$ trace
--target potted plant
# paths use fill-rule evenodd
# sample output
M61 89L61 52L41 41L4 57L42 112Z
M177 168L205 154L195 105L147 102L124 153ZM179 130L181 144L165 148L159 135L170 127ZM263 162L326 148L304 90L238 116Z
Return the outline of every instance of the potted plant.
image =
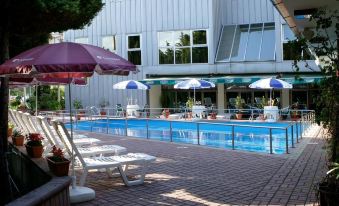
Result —
M317 190L318 194L318 198L320 202L320 205L324 205L328 206L335 205L339 202L339 163L333 163L329 165L330 170L327 173L326 177L318 184Z
M42 142L43 138L41 134L37 133L28 133L30 134L26 136L27 142L25 145L27 153L30 157L35 158L41 158L42 154L44 149L43 148Z
M51 152L53 156L49 156L45 159L47 159L48 166L50 170L54 175L59 176L67 176L68 174L69 169L70 161L64 157L64 154L62 150L54 145Z
M75 100L74 99L73 104L74 109L78 110L83 108L82 104L80 100ZM77 112L76 116L77 120L80 120L84 113L85 113L84 111L81 111Z
M14 126L11 122L8 122L8 128L7 133L8 137L12 136L12 134Z
M100 114L104 116L105 115L106 115L105 107L109 106L109 102L107 101L103 98L100 102L99 105L101 108Z
M237 113L236 114L236 118L238 119L242 119L242 114L240 110L241 109L243 109L243 105L242 100L240 96L237 96L235 101L235 105L236 109L238 109Z
M15 146L23 146L24 142L24 138L25 140L24 136L20 130L16 129L14 129L14 130L11 137L12 137L12 141Z

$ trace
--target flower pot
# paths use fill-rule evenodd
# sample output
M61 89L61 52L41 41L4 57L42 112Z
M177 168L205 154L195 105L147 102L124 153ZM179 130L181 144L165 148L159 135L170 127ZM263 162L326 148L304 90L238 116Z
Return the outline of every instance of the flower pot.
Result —
M243 119L242 118L242 114L241 113L237 113L239 114L236 114L236 118L239 120Z
M105 117L106 113L105 111L101 111L100 113L103 117L104 115Z
M8 138L9 137L12 136L13 130L13 128L8 128L7 133Z
M12 141L15 146L23 146L24 142L24 136L19 136L17 137L12 137Z
M321 206L325 205L326 206L336 206L339 201L339 188L338 186L334 184L330 184L327 182L321 182L318 186L319 202Z
M27 153L30 157L35 158L41 158L42 156L43 150L44 152L43 146L30 146L26 144L25 146L26 148Z
M56 176L68 176L70 161L66 159L62 162L56 162L50 159L50 157L47 157L48 166L51 172Z

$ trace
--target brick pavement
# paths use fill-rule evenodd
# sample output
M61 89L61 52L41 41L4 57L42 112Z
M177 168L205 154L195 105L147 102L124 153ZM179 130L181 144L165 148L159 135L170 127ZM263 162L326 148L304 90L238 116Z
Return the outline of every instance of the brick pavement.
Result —
M131 152L144 152L156 156L158 160L153 163L148 172L144 185L128 187L124 186L120 178L108 178L105 172L94 172L89 174L86 185L96 191L96 199L79 205L231 205L300 205L316 203L315 192L312 185L320 180L325 173L325 152L323 148L324 140L317 133L309 134L314 137L304 138L290 154L278 155L260 154L252 152L236 151L225 149L218 149L192 145L172 143L125 137L110 136L101 134L86 133L90 136L102 139L102 143L118 144L127 148Z

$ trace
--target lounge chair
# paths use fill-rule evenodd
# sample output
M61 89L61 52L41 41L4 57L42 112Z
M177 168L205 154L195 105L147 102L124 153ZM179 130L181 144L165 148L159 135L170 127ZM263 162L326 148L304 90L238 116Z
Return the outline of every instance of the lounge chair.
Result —
M58 142L57 134L53 127L49 125L46 118L44 117L39 116L36 120L37 124L42 128L43 133L52 141L54 145L59 145ZM95 138L88 138L87 136L78 134L75 134L73 135L74 143L79 146L84 145L88 145L92 144L96 142L100 142L100 140Z
M9 113L8 117L9 115L9 120L14 124L16 128L22 130L21 126L18 121L14 114L14 111L10 109L9 108Z
M124 117L124 112L121 104L116 104L116 116L119 117Z
M118 155L106 157L105 156L95 157L83 157L76 146L74 144L67 130L62 122L58 121L53 121L53 126L60 138L61 138L69 142L64 146L70 145L71 148L66 149L70 156L72 156L71 150L73 147L74 154L77 159L79 164L82 168L83 172L80 178L80 186L83 186L85 184L87 175L89 170L96 169L105 169L109 177L113 176L111 169L118 169L123 181L126 186L130 186L134 185L143 184L147 169L150 163L156 160L155 156L151 156L143 153L129 153L125 155ZM134 180L129 180L127 176L127 169L128 165L138 165L142 167L140 177ZM125 170L122 168L125 167Z

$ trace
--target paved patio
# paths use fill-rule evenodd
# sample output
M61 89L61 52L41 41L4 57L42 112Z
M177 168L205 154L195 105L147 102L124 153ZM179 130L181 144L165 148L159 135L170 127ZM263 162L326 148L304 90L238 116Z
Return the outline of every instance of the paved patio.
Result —
M324 141L319 130L314 130L307 136L313 136L304 138L290 154L278 155L260 154L252 152L235 151L226 149L217 149L200 146L164 142L124 137L110 136L102 134L86 133L90 136L102 139L104 143L116 144L126 147L131 152L143 152L153 155L158 158L149 171L144 185L128 187L124 186L120 178L108 178L105 172L93 172L88 175L87 186L96 191L96 199L79 205L227 205L231 204L240 205L248 204L257 205L300 205L316 203L314 184L319 181L326 171Z

